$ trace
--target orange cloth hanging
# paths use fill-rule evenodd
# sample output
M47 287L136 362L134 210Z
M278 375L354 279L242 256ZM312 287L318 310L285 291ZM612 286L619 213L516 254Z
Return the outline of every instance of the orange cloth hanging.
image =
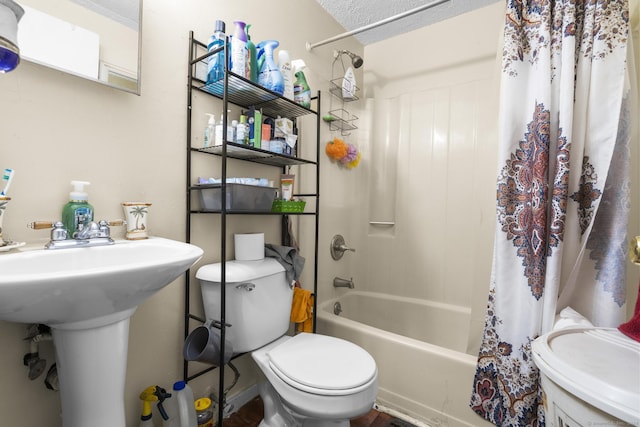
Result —
M307 314L305 321L297 324L296 329L297 332L304 332L313 333L313 308L315 296L311 294L308 300L306 315Z
M296 323L296 332L312 332L313 326L313 309L314 297L311 291L296 287L295 286L293 296L290 319L291 322Z

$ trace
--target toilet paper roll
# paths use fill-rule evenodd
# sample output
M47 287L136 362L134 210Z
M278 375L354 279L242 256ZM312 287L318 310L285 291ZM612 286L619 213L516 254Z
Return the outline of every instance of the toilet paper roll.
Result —
M247 261L260 260L264 258L264 233L251 233L247 234L234 234L235 250L235 260Z

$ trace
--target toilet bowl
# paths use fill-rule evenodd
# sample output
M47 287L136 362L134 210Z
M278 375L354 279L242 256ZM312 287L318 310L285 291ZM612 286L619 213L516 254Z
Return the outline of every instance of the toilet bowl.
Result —
M283 408L293 421L290 425L299 426L331 426L336 427L349 426L349 419L362 415L371 410L377 394L377 371L375 362L371 356L361 348L345 340L323 335L302 333L293 337L285 336L251 353L252 357L269 384L261 386L260 393L265 405L265 419L259 427L281 427L278 416Z
M377 393L377 370L375 361L364 349L343 339L317 334L301 333L292 337L287 335L293 290L292 285L287 282L284 269L275 259L267 258L256 261L230 261L225 264L226 277L225 298L226 313L225 322L231 325L226 328L226 336L231 342L236 353L250 352L261 376L258 386L264 406L264 418L259 427L349 427L349 419L365 414L372 409ZM200 268L195 276L200 280L205 314L208 321L221 319L221 264L210 264Z

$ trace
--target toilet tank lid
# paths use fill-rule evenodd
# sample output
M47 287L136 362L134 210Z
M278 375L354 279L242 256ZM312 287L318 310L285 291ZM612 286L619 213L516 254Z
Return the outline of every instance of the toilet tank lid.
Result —
M251 261L236 261L238 260L227 261L225 266L226 278L227 283L255 280L264 277L286 271L284 268L276 259L267 257L261 260ZM221 263L215 263L202 266L198 270L196 274L196 279L219 283L222 281L221 270Z

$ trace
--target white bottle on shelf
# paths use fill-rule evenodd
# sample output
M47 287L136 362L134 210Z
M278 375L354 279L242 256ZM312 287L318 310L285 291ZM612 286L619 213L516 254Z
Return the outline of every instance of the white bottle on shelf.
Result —
M215 130L215 121L214 114L204 113L209 116L209 118L207 126L204 133L204 140L203 147L209 147L214 144Z
M236 120L232 120L231 129L231 133L227 135L227 141L230 142L235 143L237 139L237 135L238 121Z
M214 145L217 146L221 146L223 143L223 114L221 114L220 119L216 125L215 126L215 134Z

